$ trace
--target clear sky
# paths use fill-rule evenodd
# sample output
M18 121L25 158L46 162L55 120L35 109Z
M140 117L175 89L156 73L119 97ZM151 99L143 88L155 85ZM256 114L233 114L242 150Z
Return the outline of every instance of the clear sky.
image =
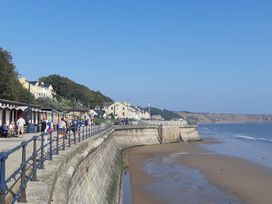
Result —
M0 2L0 46L12 53L18 72L31 80L35 80L42 76L55 73L66 76L93 89L98 90L115 100L125 100L138 105L145 106L149 99L152 106L176 110L182 110L206 112L257 113L272 113L272 1L252 0L152 0L99 0L95 1L87 0L49 0L45 1L29 0L8 0Z

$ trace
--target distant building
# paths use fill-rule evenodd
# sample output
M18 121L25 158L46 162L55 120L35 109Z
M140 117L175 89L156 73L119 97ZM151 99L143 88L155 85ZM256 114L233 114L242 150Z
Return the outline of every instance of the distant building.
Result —
M153 120L164 120L164 118L160 115L152 115L151 118Z
M76 106L66 111L66 115L68 118L79 117L80 119L87 118L88 120L89 116L89 109L83 106Z
M112 115L116 118L123 119L121 118L137 119L135 120L145 119L149 119L150 117L149 113L144 111L137 107L126 102L120 103L122 102L115 102L107 108L106 113L108 115Z
M92 108L89 112L89 114L91 118L96 118L94 117L98 116L98 113L94 110Z
M48 84L42 83L44 82L34 81L27 81L24 77L20 76L19 79L19 81L25 89L28 89L30 84L30 92L34 95L36 99L39 98L51 98L52 100L54 93L54 91L52 86Z
M104 102L100 105L95 106L94 110L96 111L100 110L101 111L107 111L109 106L113 104L113 102Z

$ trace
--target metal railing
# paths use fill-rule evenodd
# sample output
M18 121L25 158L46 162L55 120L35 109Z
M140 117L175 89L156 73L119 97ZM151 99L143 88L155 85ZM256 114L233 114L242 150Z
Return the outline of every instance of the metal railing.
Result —
M47 160L53 160L53 155L58 155L60 151L63 151L67 148L71 147L72 145L82 141L103 131L112 127L113 126L110 124L96 126L96 125L89 126L85 126L74 128L69 128L64 134L61 138L58 131L49 133L43 133L38 136L33 136L30 140L24 141L19 145L8 151L0 153L0 203L2 204L15 203L16 201L21 202L26 202L26 186L29 181L37 181L37 169L44 169L44 162ZM21 151L21 161L17 168L10 176L6 177L6 163L12 154L18 153L18 151ZM27 148L31 148L30 145L33 148L30 156L27 159Z
M188 127L194 127L197 125L194 125L188 124L188 122L184 120L182 121L166 121L150 120L142 120L138 121L138 124L141 125L156 125L171 126Z

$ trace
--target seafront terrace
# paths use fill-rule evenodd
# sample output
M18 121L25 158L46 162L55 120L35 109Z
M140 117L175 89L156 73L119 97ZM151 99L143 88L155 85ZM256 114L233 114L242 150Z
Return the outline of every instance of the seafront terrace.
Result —
M47 160L53 160L53 155L59 155L59 152L76 144L107 129L111 128L111 123L106 125L93 126L82 126L74 135L72 129L67 132L65 137L60 138L57 132L42 134L37 133L25 134L23 138L0 138L1 145L0 146L0 204L13 203L17 201L26 202L26 194L25 192L28 181L37 181L37 170L45 168L44 162Z

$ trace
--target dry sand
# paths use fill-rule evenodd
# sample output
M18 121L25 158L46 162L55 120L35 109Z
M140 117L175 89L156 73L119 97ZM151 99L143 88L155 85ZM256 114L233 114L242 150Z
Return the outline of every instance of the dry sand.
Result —
M142 168L145 162L153 158L167 155L173 153L185 153L187 154L182 154L177 158L176 163L198 169L206 178L211 183L215 185L225 192L234 197L236 197L244 203L272 204L272 170L242 159L221 155L214 154L203 149L198 144L200 143L178 143L174 144L167 144L132 148L126 151L125 156L128 162L131 181L132 193L132 202L135 204L141 204L154 203L159 204L164 202L158 199L158 196L149 192L145 188L145 186L154 183L155 179L145 172ZM208 141L212 144L215 141ZM166 203L171 203L170 201Z

